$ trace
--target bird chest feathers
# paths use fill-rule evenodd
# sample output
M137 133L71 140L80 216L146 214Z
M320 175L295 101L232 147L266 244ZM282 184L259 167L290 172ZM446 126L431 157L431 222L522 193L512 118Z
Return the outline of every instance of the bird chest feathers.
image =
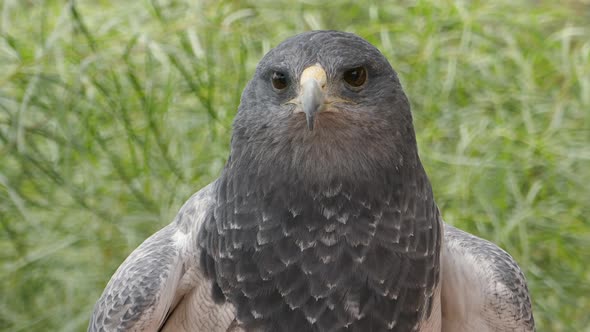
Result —
M427 185L408 194L406 188L395 187L396 178L386 178L391 186L378 185L354 186L349 183L332 183L320 191L301 191L296 184L268 181L264 187L251 184L243 177L221 177L219 184L217 205L202 234L207 242L202 264L215 281L219 299L226 298L235 305L238 317L249 329L267 331L384 331L392 330L411 331L430 315L435 288L438 282L439 270L440 227L437 209ZM411 185L420 185L419 180Z

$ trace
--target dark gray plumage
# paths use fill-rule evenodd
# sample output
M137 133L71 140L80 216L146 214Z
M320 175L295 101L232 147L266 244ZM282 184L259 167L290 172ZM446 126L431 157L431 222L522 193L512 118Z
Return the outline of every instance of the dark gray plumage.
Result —
M216 209L205 224L199 239L205 256L203 265L226 297L236 306L238 318L247 328L258 327L265 331L334 331L347 327L352 331L382 331L394 327L402 331L412 331L429 315L439 272L440 220L428 179L419 161L409 106L395 73L386 60L372 45L353 35L337 32L312 32L289 39L267 54L260 63L254 77L246 87L235 123L229 161L219 180ZM298 106L288 102L298 96L299 82L303 70L318 63L327 73L326 92L330 105L315 116L314 130L306 129L305 114L293 113ZM360 89L351 88L342 78L343 72L358 67L366 68L368 80ZM273 72L281 72L290 79L284 91L274 91L270 79Z
M369 43L353 34L331 31L313 31L290 38L272 50L261 61L254 76L245 89L235 121L229 160L220 178L186 202L175 222L149 239L130 256L113 277L96 306L89 331L137 329L287 331L533 331L534 325L524 277L510 256L492 244L443 224L418 155L409 104L395 73L383 55Z

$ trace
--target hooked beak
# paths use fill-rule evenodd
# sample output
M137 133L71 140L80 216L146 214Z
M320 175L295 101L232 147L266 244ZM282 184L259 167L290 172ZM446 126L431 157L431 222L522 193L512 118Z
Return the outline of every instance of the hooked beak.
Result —
M305 113L307 122L307 126L310 131L314 129L315 114L325 109L325 91L327 79L326 73L322 67L318 64L305 68L301 76L300 83L300 92L299 99L302 110Z

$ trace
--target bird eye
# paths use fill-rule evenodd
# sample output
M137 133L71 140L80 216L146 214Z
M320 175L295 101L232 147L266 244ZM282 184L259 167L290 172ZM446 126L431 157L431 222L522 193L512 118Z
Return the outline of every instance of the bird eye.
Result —
M281 72L276 71L272 73L271 80L273 87L278 90L282 90L286 88L288 84L288 82L287 75Z
M344 72L343 78L346 83L353 87L359 87L363 85L366 81L367 77L367 73L364 67L357 67L348 70Z

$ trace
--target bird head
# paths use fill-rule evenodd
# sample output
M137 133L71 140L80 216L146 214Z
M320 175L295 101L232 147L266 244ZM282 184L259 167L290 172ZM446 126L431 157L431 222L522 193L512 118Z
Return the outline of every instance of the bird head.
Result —
M394 70L379 50L363 39L351 33L332 31L311 31L289 38L267 53L260 62L252 79L244 90L239 110L234 122L234 135L232 141L232 159L255 155L251 165L270 164L284 169L297 164L297 169L316 173L320 170L330 169L331 174L349 175L358 171L372 172L374 167L391 167L418 160L409 103Z

